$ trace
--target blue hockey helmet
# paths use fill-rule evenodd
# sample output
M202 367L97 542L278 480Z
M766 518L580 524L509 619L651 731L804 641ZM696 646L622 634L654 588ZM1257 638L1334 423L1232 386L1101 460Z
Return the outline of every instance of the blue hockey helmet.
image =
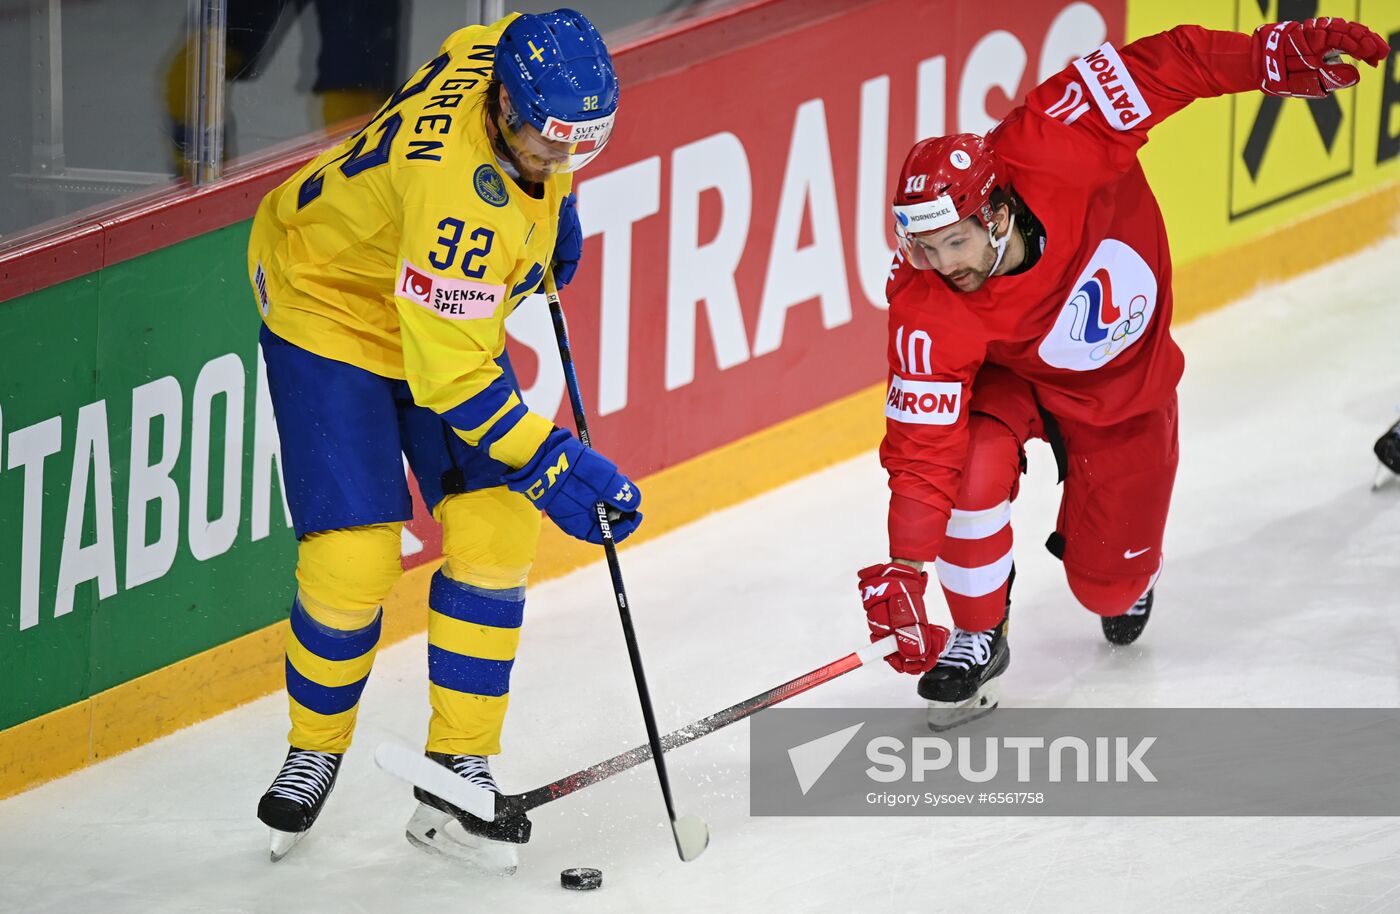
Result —
M585 16L568 8L541 14L521 14L506 26L497 45L493 72L504 90L501 101L502 135L520 164L530 172L548 173L575 171L596 156L610 136L618 103L618 84L610 56L601 35Z

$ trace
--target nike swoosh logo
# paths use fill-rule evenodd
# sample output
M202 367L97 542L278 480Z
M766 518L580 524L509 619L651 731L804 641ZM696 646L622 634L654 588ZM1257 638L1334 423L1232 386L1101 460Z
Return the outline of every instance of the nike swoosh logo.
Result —
M1123 555L1125 559L1131 559L1141 555L1148 551L1152 547L1146 547L1142 549L1134 551L1125 551Z

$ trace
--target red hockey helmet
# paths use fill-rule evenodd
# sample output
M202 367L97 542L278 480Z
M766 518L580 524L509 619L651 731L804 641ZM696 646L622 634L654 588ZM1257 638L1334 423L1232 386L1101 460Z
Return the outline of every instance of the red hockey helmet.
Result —
M921 140L912 147L902 167L893 203L896 233L905 256L919 270L933 269L919 245L910 236L938 230L955 224L970 216L979 215L984 225L994 222L990 197L1003 175L999 158L980 136L973 134L957 134Z

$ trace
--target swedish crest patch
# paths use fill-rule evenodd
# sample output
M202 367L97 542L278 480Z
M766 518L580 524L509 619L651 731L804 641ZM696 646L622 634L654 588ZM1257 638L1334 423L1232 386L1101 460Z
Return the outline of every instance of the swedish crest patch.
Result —
M505 207L509 201L509 195L503 178L497 170L489 164L482 164L474 173L473 181L476 192L487 203L496 207Z

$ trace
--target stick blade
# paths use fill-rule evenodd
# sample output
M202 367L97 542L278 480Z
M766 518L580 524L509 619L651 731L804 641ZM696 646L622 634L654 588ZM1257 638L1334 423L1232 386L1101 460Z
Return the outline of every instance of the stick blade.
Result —
M695 815L686 815L672 822L675 841L680 858L685 862L690 862L696 859L705 851L709 842L709 831L705 822Z
M471 784L420 753L393 742L384 742L377 747L374 754L376 764L384 771L430 793L487 822L494 821L497 795L488 790Z

